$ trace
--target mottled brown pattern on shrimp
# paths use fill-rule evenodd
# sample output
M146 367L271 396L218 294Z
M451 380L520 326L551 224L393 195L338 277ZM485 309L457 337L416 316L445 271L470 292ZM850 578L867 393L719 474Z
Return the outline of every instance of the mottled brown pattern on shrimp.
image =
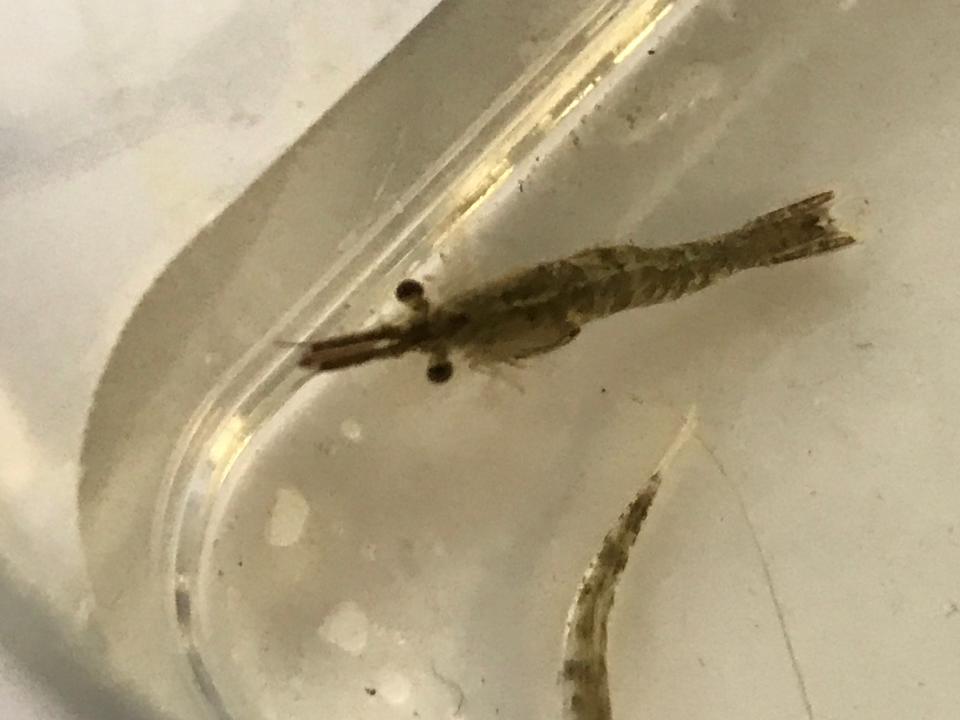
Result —
M617 585L629 559L630 552L648 515L662 482L663 475L676 454L693 433L696 425L696 408L691 408L681 429L646 483L637 493L604 538L599 551L584 574L567 617L560 682L564 695L564 713L567 720L612 720L607 661L608 619L614 603Z

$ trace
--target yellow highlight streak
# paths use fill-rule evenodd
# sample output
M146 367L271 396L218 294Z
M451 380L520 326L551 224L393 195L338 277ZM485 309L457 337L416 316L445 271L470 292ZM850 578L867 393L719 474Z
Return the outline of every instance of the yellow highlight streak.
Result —
M619 64L635 51L640 45L653 31L656 27L674 7L675 3L671 2L662 8L662 9L653 20L643 27L643 29L621 49L613 59L613 64Z
M563 110L555 119L559 121L575 109L583 100L596 86L595 82L591 81L588 85L583 88L577 95Z
M211 444L208 451L208 459L215 468L211 481L217 487L229 473L233 465L240 456L250 440L250 436L247 430L247 425L244 418L240 416L234 416L224 425Z
M461 221L471 214L495 192L509 177L512 173L514 169L514 165L508 165L497 175L492 180L489 184L481 193L466 209L460 217Z

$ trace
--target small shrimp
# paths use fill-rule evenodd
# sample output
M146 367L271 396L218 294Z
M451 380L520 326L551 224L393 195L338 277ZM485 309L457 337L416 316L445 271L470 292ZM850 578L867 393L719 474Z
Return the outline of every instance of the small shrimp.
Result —
M545 262L468 290L434 307L427 301L423 286L416 280L405 279L396 287L395 297L412 311L402 322L382 324L374 329L306 343L299 365L318 373L362 364L373 360L396 357L415 350L429 356L427 378L434 383L444 383L453 376L452 352L460 352L475 366L512 363L562 347L574 339L585 323L629 309L671 301L705 288L741 270L769 266L831 252L855 243L854 238L837 228L828 210L835 193L826 191L761 216L733 231L683 244L652 249L625 245L587 249L567 258Z

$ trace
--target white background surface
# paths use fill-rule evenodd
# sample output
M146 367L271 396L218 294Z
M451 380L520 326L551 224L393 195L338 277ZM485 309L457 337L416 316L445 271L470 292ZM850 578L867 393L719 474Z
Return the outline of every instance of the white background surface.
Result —
M865 248L856 255L870 301L849 327L841 314L827 335L790 329L794 350L779 350L776 333L756 335L766 363L750 379L740 414L743 440L723 462L734 475L739 461L747 499L785 598L793 635L807 672L823 717L941 717L954 697L956 575L950 571L955 517L956 384L951 366L957 356L955 259L957 74L953 35L956 1L929 3L919 15L892 1L857 4L841 0L830 17L838 30L807 28L826 73L796 72L757 78L763 93L741 104L768 112L737 123L714 157L737 166L751 135L782 149L784 185L796 189L824 173L809 163L829 156L871 199ZM74 500L77 458L91 394L127 315L165 263L434 4L434 0L342 2L212 0L199 6L179 0L122 5L112 0L48 3L42 9L9 1L0 7L0 317L0 500L29 532L25 535L0 522L0 543L43 588L65 583L52 566L30 560L74 552L71 529L57 522ZM0 717L64 717L7 659L0 659ZM795 439L782 444L796 449L758 468L748 441L773 435L814 437L831 411L833 443L813 454ZM729 180L716 170L678 187L676 198L707 209L718 186L741 188L741 199L756 196L752 171ZM779 275L765 281L777 300L761 308L772 328L780 311L811 313L797 273L789 296ZM674 92L677 98L702 91L706 103L718 74L701 61ZM740 303L742 317L765 296L745 285L723 292ZM662 364L643 371L694 393L683 370L670 374ZM800 140L784 131L806 101L808 126ZM716 684L762 708L752 686L728 684L718 675ZM669 206L647 227L669 226L683 213ZM627 353L615 321L595 337L617 337L618 352ZM678 697L690 689L671 686L648 697ZM711 163L690 153L678 162L701 169ZM712 617L697 613L707 630L730 628ZM768 85L787 99L762 105ZM709 224L706 215L686 212L690 225ZM849 257L831 260L830 268L854 263ZM595 165L608 175L612 157Z
M3 495L32 537L44 537L47 547L25 546L24 535L4 525L0 538L8 549L20 541L19 567L43 587L63 581L30 558L76 552L71 529L57 524L74 500L78 455L91 396L123 322L153 279L184 244L437 4L437 0L313 0L212 0L200 4L181 0L8 2L0 3L0 338L0 433L4 438L0 469ZM0 654L0 717L52 718L70 716L18 669L13 658ZM32 488L63 488L58 496L38 496Z

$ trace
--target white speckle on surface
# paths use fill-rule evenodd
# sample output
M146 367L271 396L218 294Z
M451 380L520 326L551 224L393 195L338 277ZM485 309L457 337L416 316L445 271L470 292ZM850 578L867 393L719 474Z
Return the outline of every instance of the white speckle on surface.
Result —
M297 542L302 534L310 509L305 497L297 489L281 488L277 491L275 502L266 527L266 540L271 545L279 547L288 547Z
M858 0L839 0L839 9L844 12L848 11L854 8L858 4Z
M359 442L362 438L362 426L354 419L346 419L341 424L340 429L343 436L348 440L352 442Z
M410 697L412 689L412 685L409 679L402 674L392 669L388 669L381 672L378 677L377 685L379 693L387 703L396 706L402 705L408 701Z
M352 655L360 655L367 646L369 621L366 615L354 601L346 601L336 606L326 618L319 628L320 635L326 640Z

